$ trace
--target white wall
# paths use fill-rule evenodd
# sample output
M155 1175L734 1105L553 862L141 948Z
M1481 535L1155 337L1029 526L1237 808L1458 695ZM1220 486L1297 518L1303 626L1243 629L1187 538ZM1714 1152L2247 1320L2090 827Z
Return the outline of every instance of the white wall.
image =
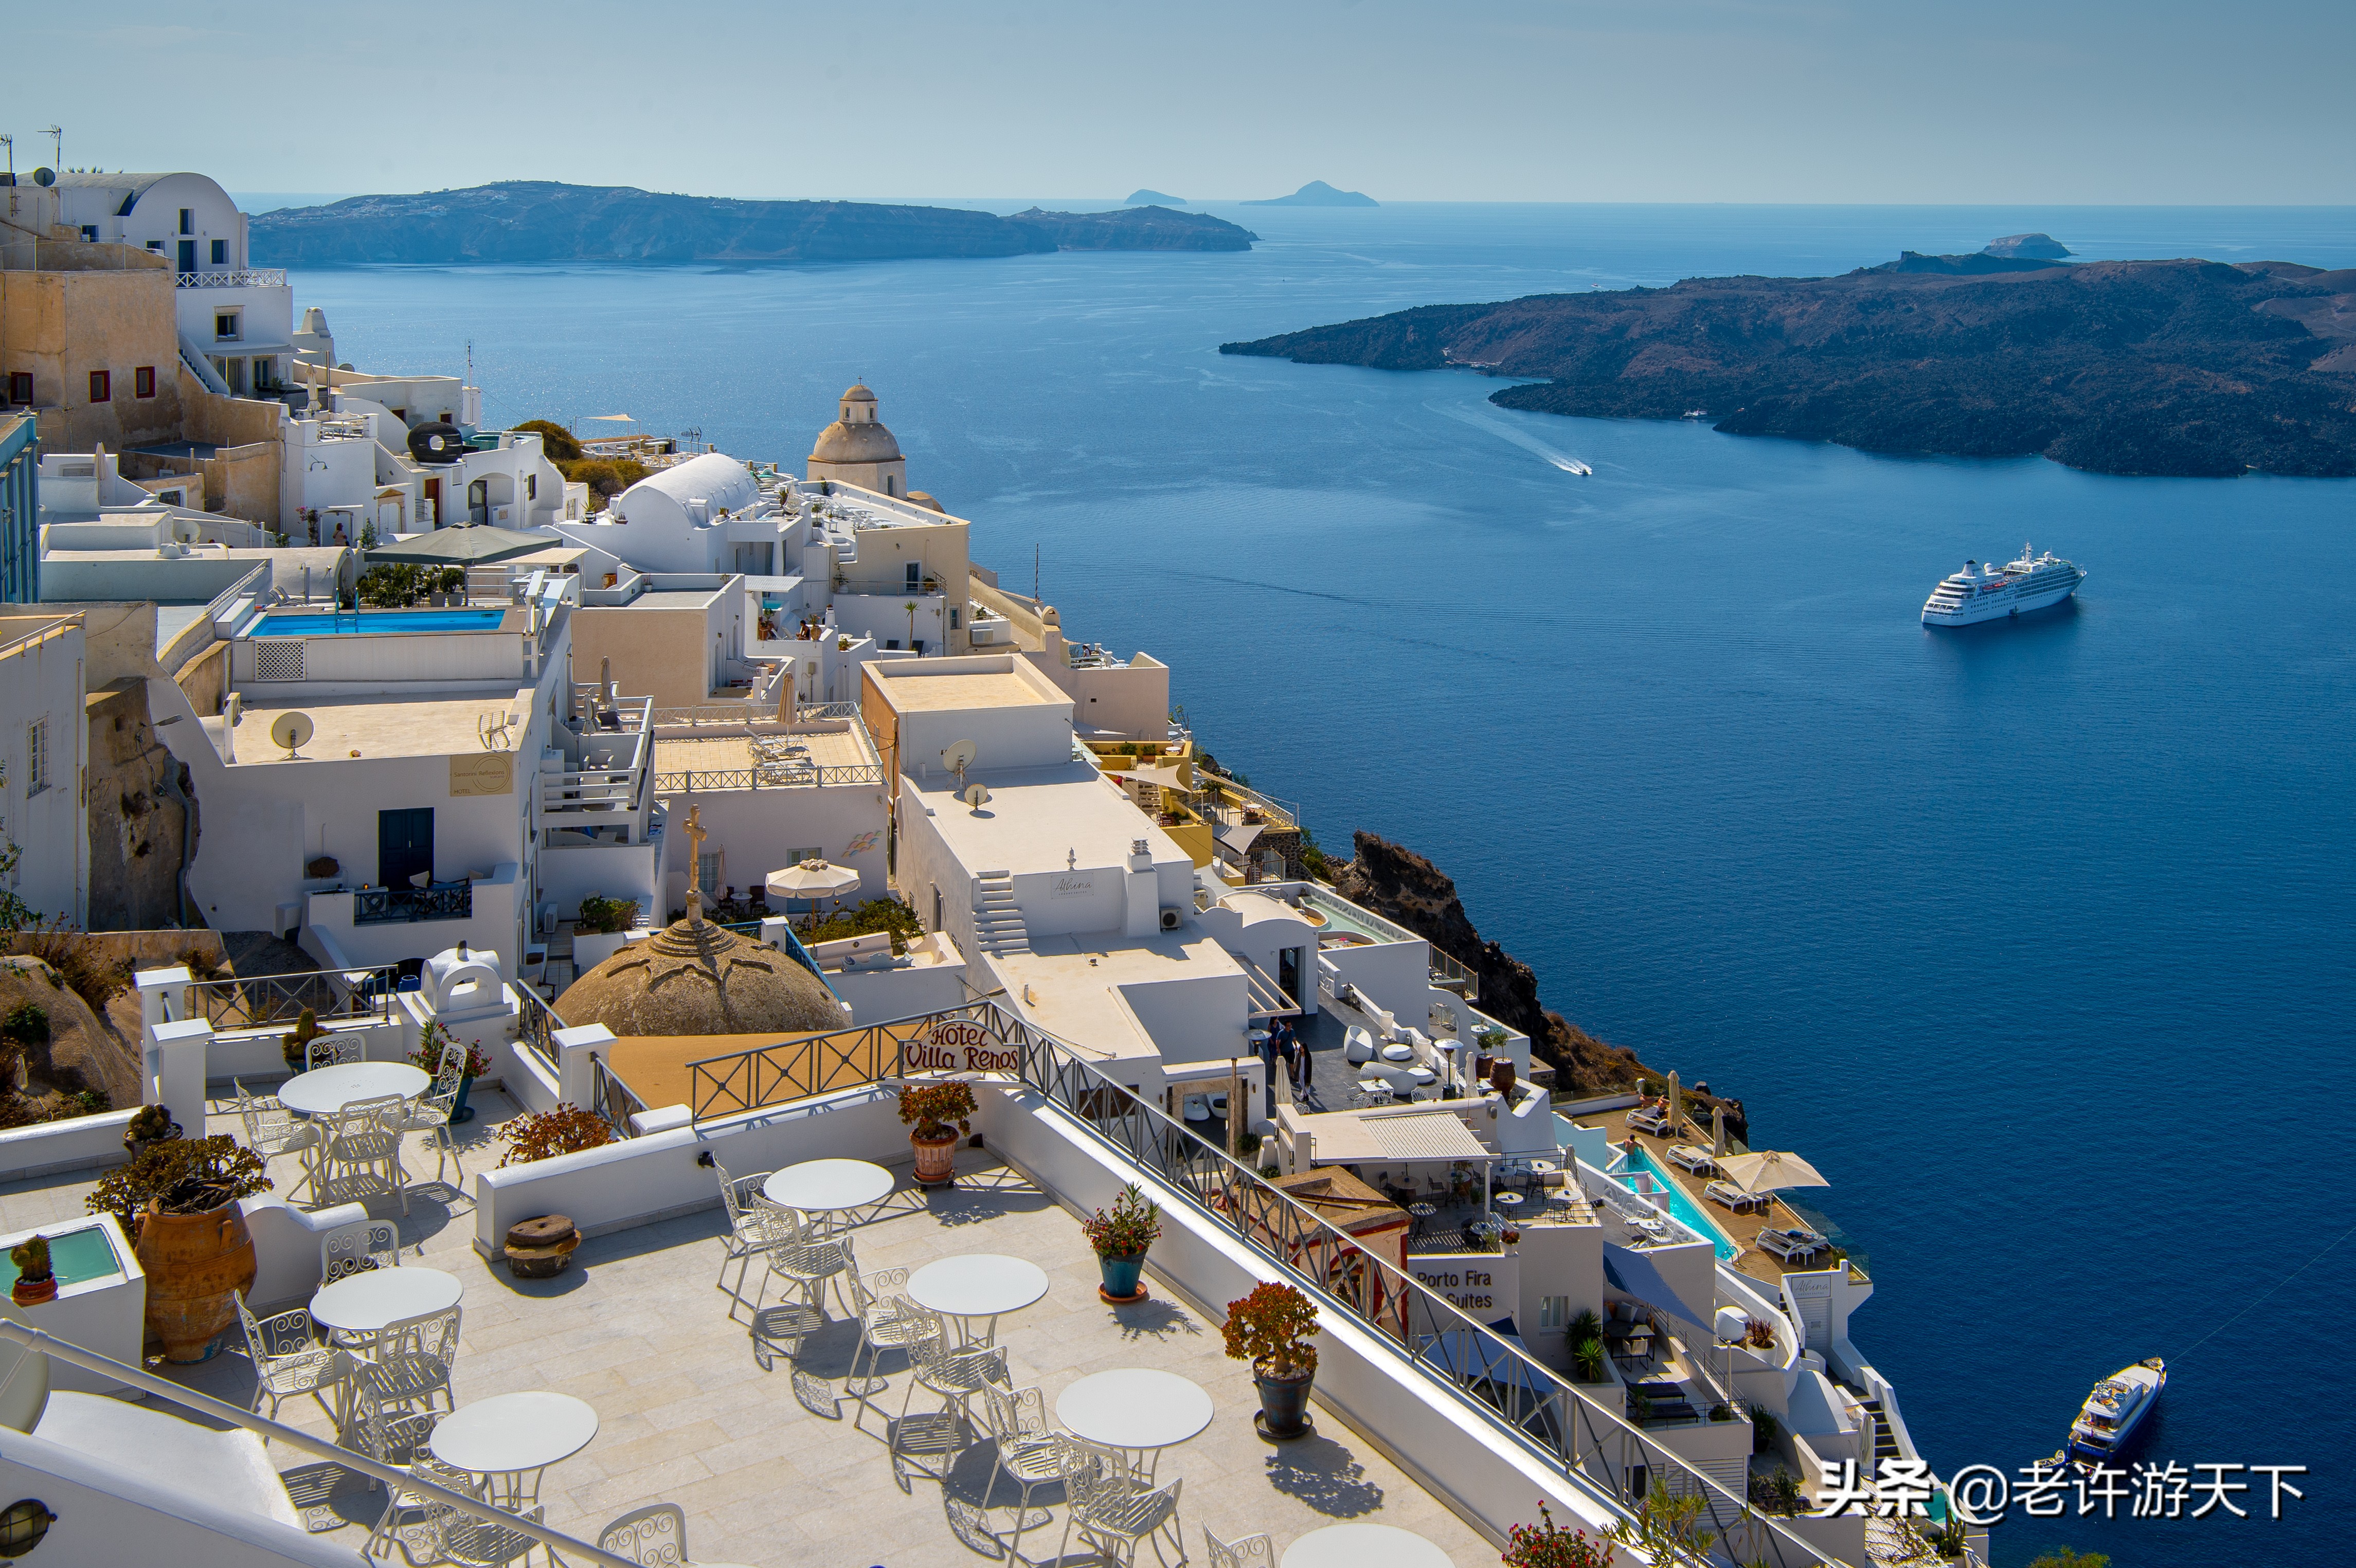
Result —
M78 621L0 655L0 758L5 761L5 784L0 790L0 838L21 852L7 887L35 911L80 925L87 918L87 837L82 800L88 726L82 712L85 679L85 634ZM43 623L30 619L0 619L0 640L23 636ZM31 754L37 726L45 746L45 777L34 777Z
M13 1498L38 1498L58 1519L37 1549L39 1568L123 1568L129 1564L174 1564L176 1568L264 1568L274 1563L305 1568L367 1568L371 1561L357 1548L307 1534L300 1526L232 1509L195 1486L184 1488L171 1467L130 1466L118 1458L104 1460L36 1435L12 1435L0 1460L0 1488Z
M790 850L815 847L831 862L861 872L861 884L841 896L845 904L888 896L886 786L881 784L788 786L673 794L662 797L673 822L683 822L691 805L700 809L699 820L710 835L703 851L724 855L723 880L745 893L773 871L791 866ZM689 872L690 848L683 833L668 833L668 871ZM868 849L850 855L849 845L862 834L876 835ZM786 901L771 897L772 908L784 909Z

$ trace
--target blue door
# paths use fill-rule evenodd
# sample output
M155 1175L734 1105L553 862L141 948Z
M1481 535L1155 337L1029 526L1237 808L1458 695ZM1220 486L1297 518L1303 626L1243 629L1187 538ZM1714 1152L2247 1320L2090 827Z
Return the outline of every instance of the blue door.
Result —
M380 885L395 889L409 888L412 877L423 871L430 883L434 866L434 808L412 808L380 811Z

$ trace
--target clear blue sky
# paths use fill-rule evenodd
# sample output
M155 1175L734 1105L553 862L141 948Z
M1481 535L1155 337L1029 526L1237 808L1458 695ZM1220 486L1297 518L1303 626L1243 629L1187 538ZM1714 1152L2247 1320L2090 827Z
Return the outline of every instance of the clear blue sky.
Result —
M203 170L239 191L404 191L530 177L743 197L1120 197L1143 185L1198 201L1277 194L1314 177L1389 199L2285 204L2356 202L2356 5L2348 0L1987 0L1934 5L1814 0L1528 0L973 4L946 0L402 6L113 0L105 5L22 7L9 21L16 79L1 113L22 170L50 158L44 125L62 124L68 165Z

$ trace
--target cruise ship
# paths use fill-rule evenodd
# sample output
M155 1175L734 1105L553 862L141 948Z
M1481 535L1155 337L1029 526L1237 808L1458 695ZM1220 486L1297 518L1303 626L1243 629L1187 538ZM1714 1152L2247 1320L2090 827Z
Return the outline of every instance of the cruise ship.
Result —
M1922 607L1922 621L1926 624L1950 626L1965 625L2053 605L2072 596L2087 573L2082 569L2048 552L2038 556L2026 543L2019 557L2004 566L1968 560L1964 570L1943 580Z

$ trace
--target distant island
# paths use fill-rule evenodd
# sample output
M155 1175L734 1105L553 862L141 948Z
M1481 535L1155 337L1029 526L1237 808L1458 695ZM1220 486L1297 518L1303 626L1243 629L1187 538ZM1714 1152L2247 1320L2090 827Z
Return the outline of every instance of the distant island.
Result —
M1983 254L2000 257L2047 260L2068 259L2072 253L2049 235L2040 231L2003 237L1984 247Z
M1083 215L1033 210L1008 218L976 210L829 201L761 201L656 194L630 187L590 187L547 182L507 182L465 189L412 195L359 197L324 206L284 208L251 217L250 252L256 265L318 267L370 263L451 264L589 261L760 264L1006 256L1074 250L1248 251L1256 238L1249 230L1209 216L1151 207Z
M1223 347L1221 352L1404 370L1458 368L1543 380L1503 389L1489 400L1505 407L1590 417L1709 418L1720 431L1831 442L1865 450L1978 457L2037 454L2092 472L2152 475L2356 475L2356 273L2275 261L2230 265L2196 260L2061 263L2000 255L1927 256L1909 252L1894 262L1831 278L1691 279L1666 288L1536 296L1499 304L1432 306Z
M1262 206L1301 206L1376 208L1380 204L1361 192L1339 190L1321 180L1312 180L1290 196L1245 201L1241 205Z
M1131 207L1151 206L1175 208L1188 205L1184 198L1181 198L1148 188L1141 188L1131 193L1127 199L1127 205Z

